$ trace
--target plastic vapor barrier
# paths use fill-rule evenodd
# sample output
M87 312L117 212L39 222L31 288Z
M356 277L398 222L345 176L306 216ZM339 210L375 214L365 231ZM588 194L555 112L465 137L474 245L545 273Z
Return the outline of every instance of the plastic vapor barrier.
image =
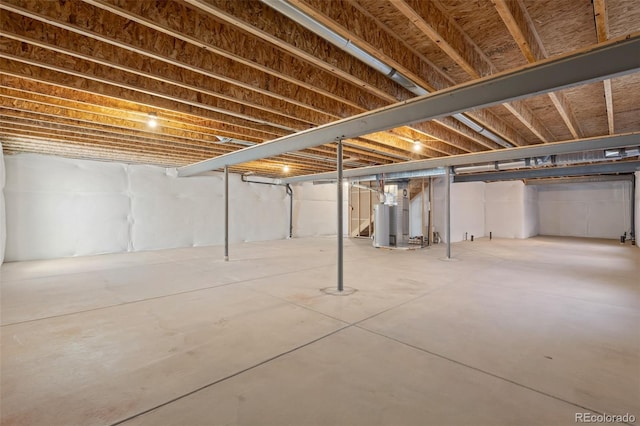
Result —
M630 182L626 181L612 181L610 182L573 183L566 184L544 185L538 187L540 230L540 234L545 235L570 236L617 239L625 232L629 233L631 224L630 213L631 209Z
M294 186L294 235L300 237L331 235L336 235L337 229L336 218L337 220L336 202L337 192L335 184L323 184L315 185L310 182L306 182ZM348 233L348 188L344 189L344 206L345 210L343 214L344 221L343 230Z
M640 249L640 171L636 171L635 174L635 228L634 233L636 240L636 246Z
M2 145L0 142L0 264L2 264L4 260L5 254L6 232L6 225L5 202L4 194L5 180L5 166Z
M88 255L107 253L222 244L224 240L223 175L219 173L187 178L170 177L162 167L90 161L30 154L5 156L6 174L6 220L7 228L6 261L14 261ZM237 174L229 174L230 211L229 224L230 242L282 239L288 235L289 201L284 187L244 183ZM297 201L301 210L321 215L323 211L315 212L313 204ZM298 228L305 234L315 234L304 225Z
M535 187L528 187L521 181L507 181L486 183L485 190L485 236L491 232L493 237L504 238L526 238L537 235L538 221L537 210L537 192Z

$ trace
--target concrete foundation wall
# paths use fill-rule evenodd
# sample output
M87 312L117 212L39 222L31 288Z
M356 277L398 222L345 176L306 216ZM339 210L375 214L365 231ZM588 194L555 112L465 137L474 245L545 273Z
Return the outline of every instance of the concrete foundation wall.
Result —
M613 181L611 182L601 182L547 185L538 187L538 207L540 227L539 234L544 235L570 236L618 239L625 231L629 233L631 224L630 213L630 182Z
M22 154L5 157L7 179L5 188L7 241L6 260L11 261L75 256L107 253L222 244L224 240L223 178L220 173L188 178L169 177L164 168L68 159L48 156ZM230 208L229 231L231 242L251 241L286 238L288 234L289 201L284 187L243 183L238 175L230 174ZM301 233L309 233L306 223L297 228Z

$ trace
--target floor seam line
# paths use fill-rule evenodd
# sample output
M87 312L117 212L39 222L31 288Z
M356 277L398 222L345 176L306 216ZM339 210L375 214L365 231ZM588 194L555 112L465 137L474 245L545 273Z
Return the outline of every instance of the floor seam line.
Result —
M457 284L456 282L451 282L449 283L440 285L440 286L430 289L414 298L407 300L376 313L369 316L363 319L351 323L351 325L360 327L359 326L360 323L367 321L392 310L421 299L429 295L438 290Z
M247 290L251 291L264 296L271 297L282 302L298 307L302 308L311 312L322 315L330 319L338 321L344 324L352 325L354 324L344 320L330 315L312 308L295 302L279 296L277 296L261 291L249 287ZM323 295L318 295L316 297L320 297Z
M207 384L199 387L186 393L171 399L146 410L140 412L126 418L110 424L110 426L117 426L168 405L204 390L248 372L285 356L323 340L354 326L351 324L347 324L331 332L303 344L268 358L255 364Z
M602 415L606 414L606 412L602 412L597 410L565 399L534 388L499 375L448 357L444 355L431 351L384 334L367 328L357 323L352 326L367 332L371 333L389 340L428 354L458 365L512 384L522 388L545 396L565 403L583 409ZM625 424L632 425L632 424L623 422L620 424Z
M300 272L304 272L319 268L323 268L328 265L322 265L320 266L314 267L264 276L236 281L205 287L173 293L165 295L156 296L138 300L128 301L121 303L89 309L45 317L26 320L0 325L0 328L44 320L59 318L71 315L96 311L115 307L122 306L170 297L218 288L239 284L239 285L248 283L252 281L277 277Z

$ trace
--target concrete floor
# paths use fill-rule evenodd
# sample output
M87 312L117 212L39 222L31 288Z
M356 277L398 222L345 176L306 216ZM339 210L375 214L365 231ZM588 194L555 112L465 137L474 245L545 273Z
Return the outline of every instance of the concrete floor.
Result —
M640 249L612 241L537 237L526 240L482 239L453 245L454 261L443 261L444 246L414 251L375 250L367 240L345 240L345 284L358 290L350 296L330 296L319 289L335 285L335 240L328 237L242 244L231 247L231 262L223 263L221 246L6 264L1 267L1 419L3 425L380 425L575 425L575 413L631 414L640 419Z

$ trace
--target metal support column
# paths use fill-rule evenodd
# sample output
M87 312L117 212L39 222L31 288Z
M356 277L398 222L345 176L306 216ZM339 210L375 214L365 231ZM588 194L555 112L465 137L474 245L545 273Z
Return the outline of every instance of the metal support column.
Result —
M422 246L424 246L428 236L426 226L426 207L425 186L424 177L421 183L421 222Z
M631 206L630 217L630 225L631 230L632 242L640 239L640 235L636 235L635 211L636 193L636 188L638 177L632 174L630 181L631 181L630 208Z
M289 231L288 238L291 239L293 234L293 191L292 187L288 184L285 185L286 188L286 192L290 199L289 214Z
M225 221L224 228L224 260L227 261L229 260L229 252L228 248L229 242L229 234L228 230L229 226L229 190L228 165L225 165L224 168L224 215Z
M342 140L340 139L337 145L337 226L337 286L337 290L342 293L343 290L343 181L343 151Z
M446 258L449 259L451 258L451 225L450 221L451 217L450 206L451 171L451 167L447 167L445 177L446 181L445 200L445 223L446 245Z
M429 245L434 244L434 240L433 217L433 200L434 196L433 183L433 179L431 176L429 179L429 198L428 221L428 231Z

